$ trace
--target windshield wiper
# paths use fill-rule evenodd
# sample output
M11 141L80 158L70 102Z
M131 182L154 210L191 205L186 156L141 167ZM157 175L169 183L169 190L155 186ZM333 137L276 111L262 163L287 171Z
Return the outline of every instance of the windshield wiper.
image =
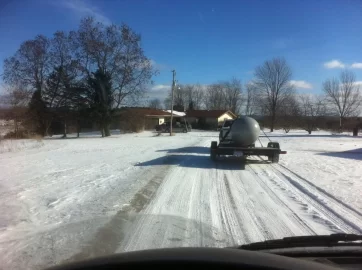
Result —
M290 237L286 237L282 239L274 240L270 240L248 244L242 245L237 247L238 249L251 250L255 250L276 249L283 248L306 247L317 247L321 246L325 247L338 246L362 246L362 242L353 242L356 241L362 241L362 235L350 234L333 234L329 235L304 236Z

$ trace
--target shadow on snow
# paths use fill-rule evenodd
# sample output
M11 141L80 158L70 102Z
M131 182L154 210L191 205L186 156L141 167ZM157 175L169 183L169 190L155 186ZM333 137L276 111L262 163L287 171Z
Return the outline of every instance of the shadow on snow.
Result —
M185 147L177 149L171 149L157 150L160 152L166 152L170 155L168 155L144 162L136 164L136 166L146 166L169 165L176 165L181 167L190 168L212 169L225 170L241 170L245 169L245 165L250 164L268 164L269 162L262 160L252 160L229 156L222 156L217 159L217 161L212 161L209 156L210 148L208 147L194 146L196 147Z
M362 160L362 148L357 148L359 149L355 149L341 152L329 152L319 153L318 155L328 156L333 157L343 158L347 159Z
M310 134L312 135L306 134L292 134L288 135L284 134L279 135L267 134L267 136L263 134L261 134L260 137L279 138L355 138L362 138L361 136L357 137L354 137L350 135L318 135Z
M189 147L185 147L173 149L167 149L157 150L157 152L177 153L183 154L181 153L196 154L209 154L210 152L210 147L202 146L193 146Z

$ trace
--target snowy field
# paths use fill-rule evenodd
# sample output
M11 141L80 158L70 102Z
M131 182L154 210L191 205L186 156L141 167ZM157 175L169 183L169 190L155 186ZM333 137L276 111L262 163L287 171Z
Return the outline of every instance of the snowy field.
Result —
M64 262L119 252L150 248L185 246L213 246L222 247L296 235L325 234L342 232L362 234L362 137L352 137L348 135L335 136L327 132L316 132L310 135L303 131L297 131L286 134L277 131L267 134L272 141L277 141L288 154L281 156L280 164L270 164L262 157L249 158L244 170L237 158L225 158L215 163L209 159L210 141L218 139L218 133L194 131L187 134L178 134L172 137L146 132L138 134L116 134L108 138L101 138L95 134L82 134L81 138L5 141L0 142L0 265L5 269L39 269ZM270 139L263 135L260 142L265 146Z

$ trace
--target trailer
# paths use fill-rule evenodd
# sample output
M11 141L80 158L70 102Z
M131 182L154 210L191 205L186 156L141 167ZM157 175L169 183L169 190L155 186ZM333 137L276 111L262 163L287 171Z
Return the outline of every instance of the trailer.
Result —
M241 147L234 144L223 144L216 141L212 141L210 151L210 158L215 161L217 157L222 155L225 156L235 156L239 157L256 156L265 156L269 158L267 159L273 163L279 163L279 154L286 154L287 152L281 150L278 142L269 142L267 147L256 147L252 145L249 147Z
M222 129L220 130L219 143L216 141L211 141L210 154L210 158L216 162L218 156L235 156L239 157L258 156L265 156L273 163L279 163L279 155L288 153L286 151L282 151L278 142L269 142L266 147L255 147L255 141L259 138L260 130L259 124L253 119L249 117L242 117L235 120L231 123L226 131Z

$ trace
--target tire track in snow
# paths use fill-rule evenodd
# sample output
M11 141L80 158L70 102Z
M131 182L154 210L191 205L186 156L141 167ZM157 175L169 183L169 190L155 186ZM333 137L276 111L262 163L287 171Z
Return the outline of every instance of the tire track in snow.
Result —
M90 241L83 245L81 250L65 261L65 262L69 262L77 260L82 260L94 257L108 255L114 253L127 236L125 232L131 225L135 218L134 214L142 211L152 199L167 173L168 165L162 165L155 173L155 168L152 168L141 173L138 177L143 176L149 179L148 183L134 195L129 204L124 206L121 210L117 212L109 222L104 225Z
M224 182L227 193L227 195L231 203L231 205L234 211L237 211L238 208L234 198L231 191L228 177L227 176L225 172L224 177ZM245 233L246 229L243 223L243 218L246 216L244 214L241 218L239 215L236 215L240 229L243 234L243 242L250 242L250 240L249 235Z
M285 202L281 200L260 180L254 171L242 171L240 161L231 160L221 161L217 163L212 162L204 150L200 149L200 153L193 152L186 154L182 151L169 154L171 158L177 160L169 169L154 198L132 226L132 230L127 233L129 237L120 246L119 251L128 251L161 247L198 246L218 246L222 247L296 235L315 234L315 231L304 222L297 212L287 207ZM208 147L208 142L200 142L199 147Z
M251 170L252 170L256 177L255 178L259 185L262 185L267 190L269 195L274 201L278 202L282 208L287 209L289 210L294 220L300 227L304 232L304 230L309 234L316 234L316 233L293 209L276 194L274 190L264 183L263 179L260 176L259 172L256 171L253 167L253 166L248 165L247 167Z
M297 177L307 184L319 191L332 200L336 201L337 202L355 213L355 214L361 218L362 218L362 213L351 206L342 201L329 193L323 189L317 186L311 182L301 176L283 165L279 164L278 163L278 167L281 167Z
M319 190L294 174L293 176L284 171L279 167L275 166L273 167L279 174L283 175L286 180L298 190L305 195L315 208L328 218L343 231L349 233L362 234L362 217L350 208L341 203L325 193L320 192Z
M293 196L296 200L306 204L307 206L311 207L317 212L319 217L329 222L344 232L362 234L362 218L348 207L335 200L332 196L328 196L325 192L322 192L313 185L299 177L295 174L291 174L289 169L287 170L280 166L275 164L269 164L271 170L268 171L260 167L262 173L266 175L269 180L268 182L264 181L267 185L273 182L277 186L282 187ZM264 159L259 157L261 161ZM270 175L271 171L274 175Z
M238 214L242 211L246 211L247 214L243 214L248 218L244 222L250 223L248 233L251 239L251 242L280 238L288 236L311 234L316 234L306 223L302 222L297 213L289 207L285 207L284 202L279 199L267 186L258 179L259 177L255 171L251 170L244 170L242 171L236 171L228 172L229 181L233 183L232 190L233 196L239 205Z

